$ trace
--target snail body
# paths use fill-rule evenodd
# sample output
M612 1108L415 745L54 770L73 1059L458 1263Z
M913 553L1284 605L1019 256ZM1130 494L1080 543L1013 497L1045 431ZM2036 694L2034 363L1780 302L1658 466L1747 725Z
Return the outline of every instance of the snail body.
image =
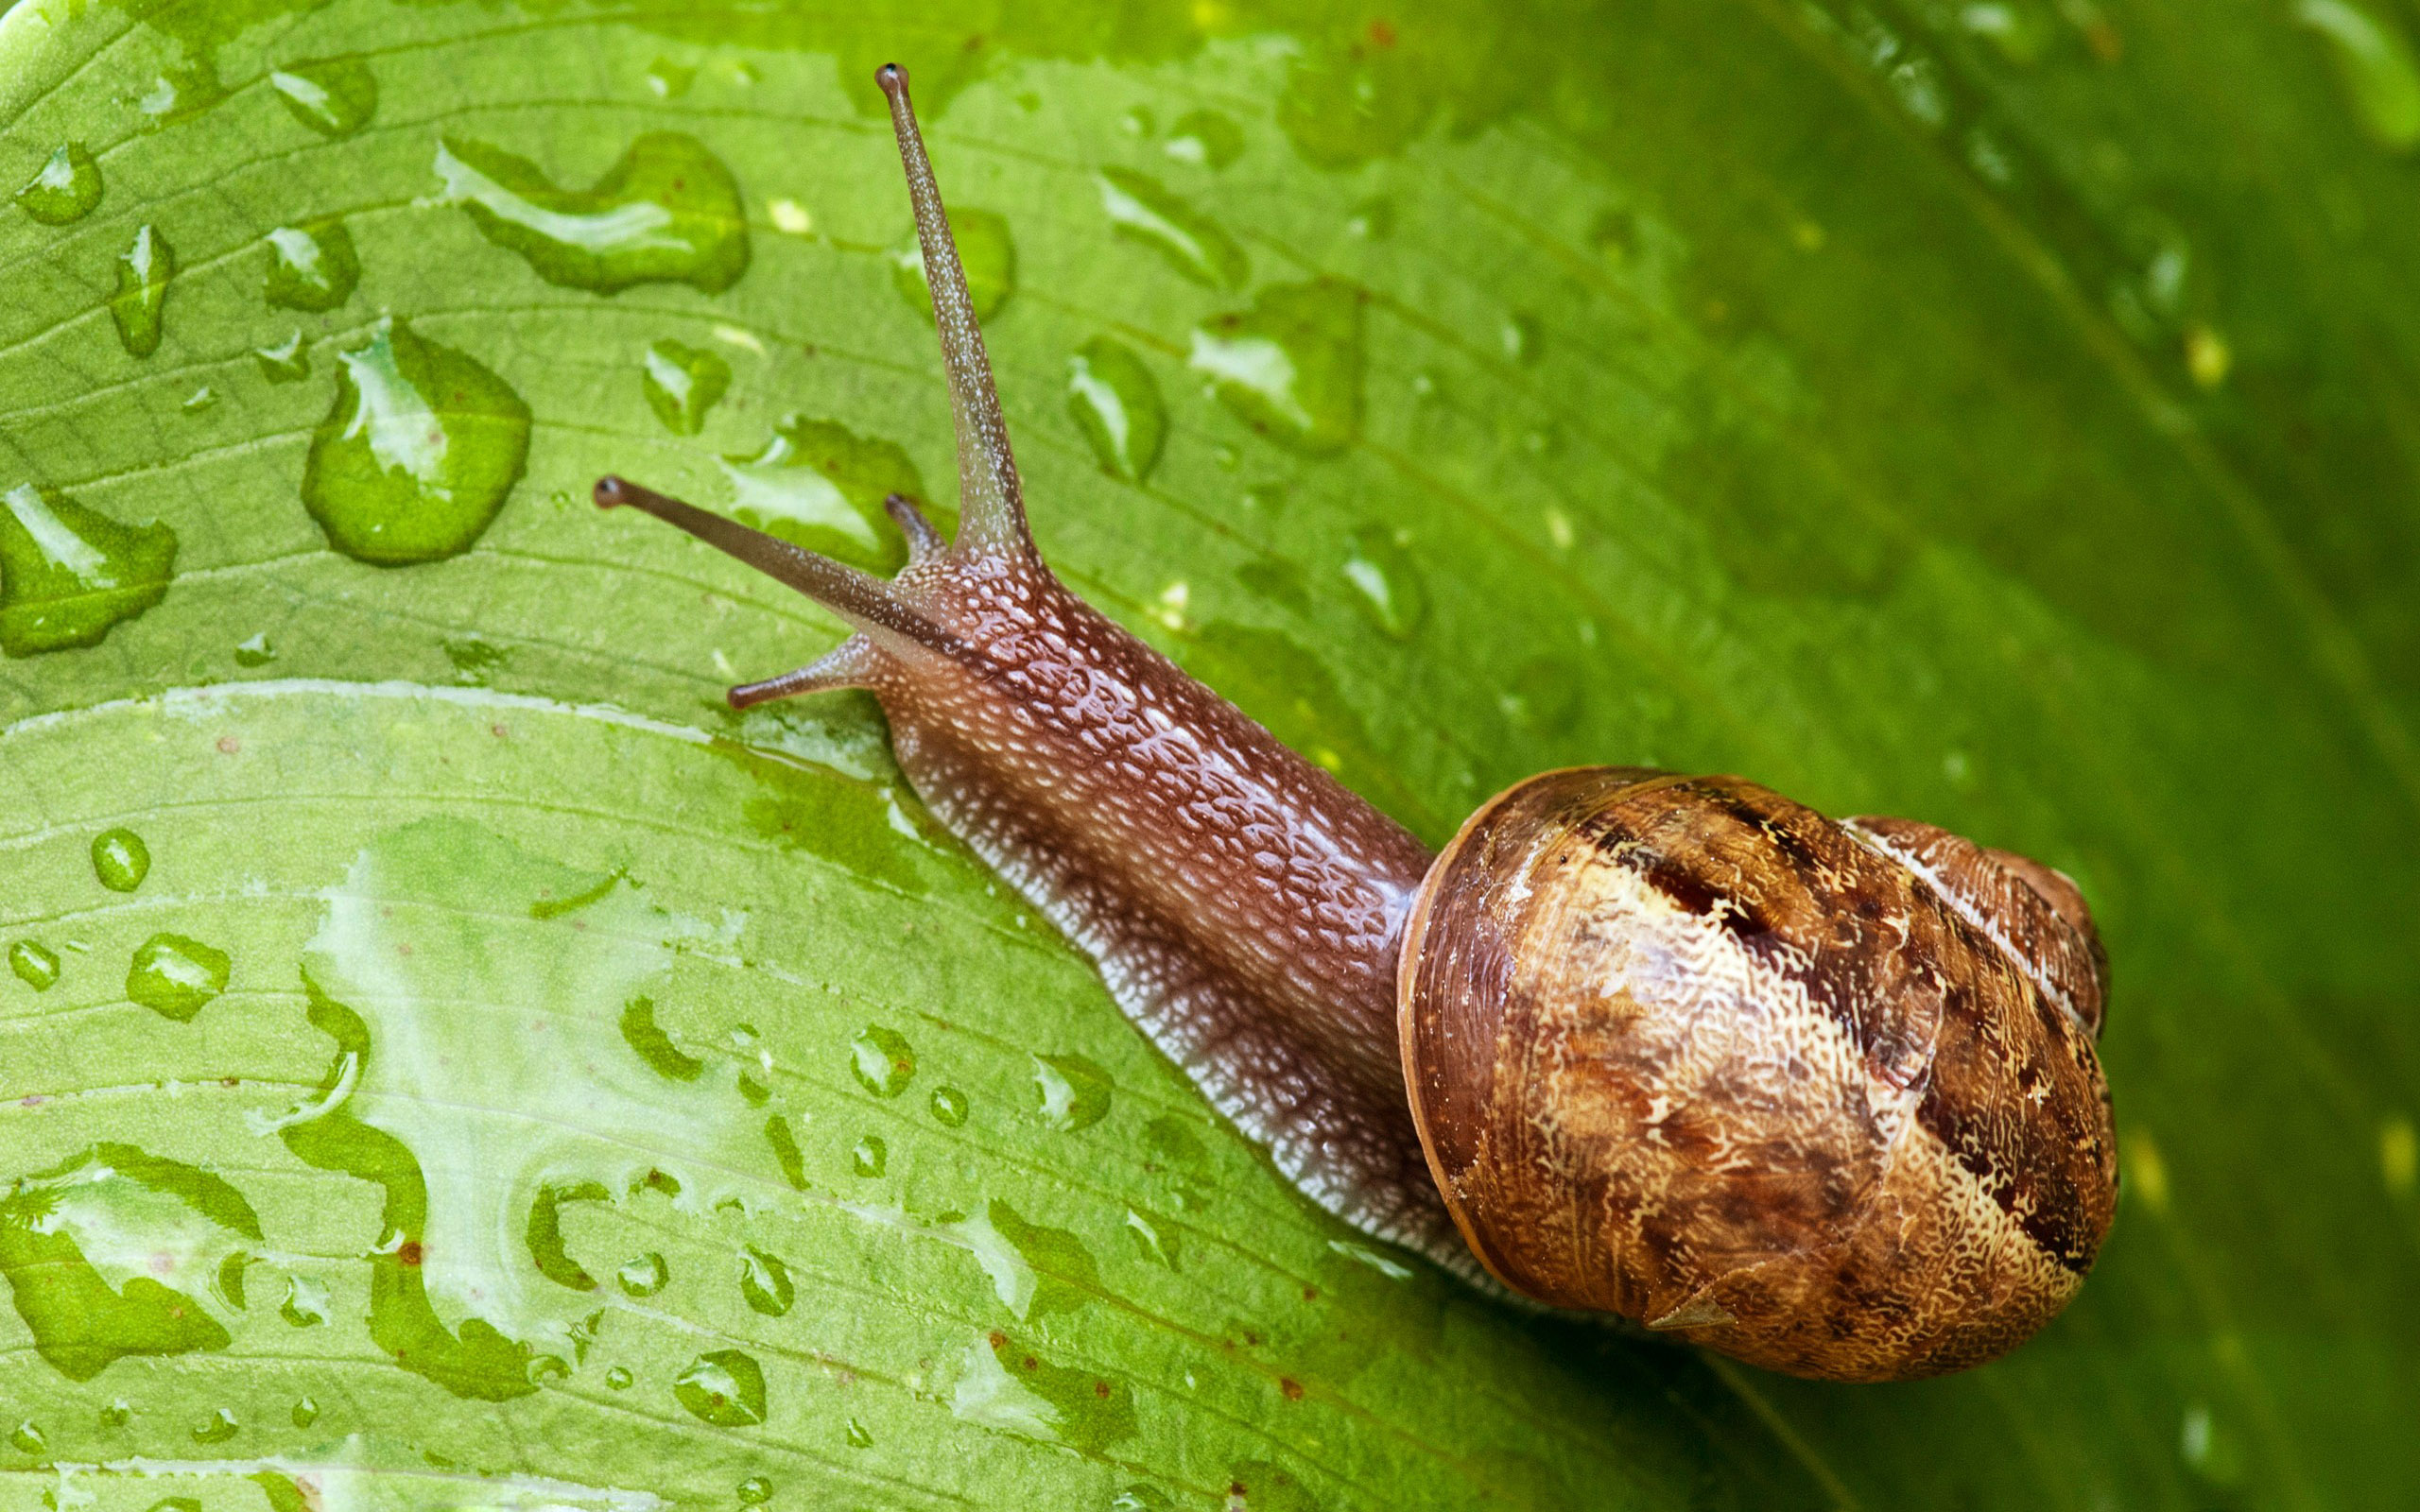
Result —
M1605 766L1543 774L1491 800L1440 855L1062 585L1032 546L1005 423L901 69L881 70L911 192L953 402L960 465L960 530L946 542L906 498L888 501L910 551L895 578L878 578L612 476L596 486L599 505L637 507L801 589L856 632L807 668L731 691L735 706L843 686L871 689L886 710L900 767L930 810L1094 958L1121 1006L1304 1193L1357 1227L1550 1305L1612 1312L1772 1369L1851 1381L1932 1374L1990 1359L2047 1322L2081 1285L2115 1208L2114 1129L2096 1050L2106 968L2080 895L2049 868L1903 819L1833 821L1746 782Z

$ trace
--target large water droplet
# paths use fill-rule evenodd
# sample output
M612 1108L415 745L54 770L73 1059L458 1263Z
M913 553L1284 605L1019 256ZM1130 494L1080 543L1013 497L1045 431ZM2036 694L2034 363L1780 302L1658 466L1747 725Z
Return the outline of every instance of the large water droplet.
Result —
M1407 640L1417 631L1427 611L1426 594L1418 570L1395 532L1375 525L1357 529L1350 538L1350 549L1341 571L1356 593L1356 603L1384 633L1397 640Z
M1115 1085L1105 1070L1086 1057L1072 1054L1032 1057L1036 1111L1046 1125L1061 1131L1077 1131L1098 1123L1110 1111Z
M1184 277L1214 288L1241 288L1249 276L1249 262L1242 249L1221 227L1148 177L1120 167L1102 168L1098 176L1104 212L1117 235L1150 247Z
M12 657L97 644L111 628L160 602L172 576L178 537L165 524L127 526L65 496L21 484L0 496L0 647Z
M1140 357L1121 343L1102 335L1089 341L1069 358L1068 411L1091 445L1104 471L1137 483L1148 476L1159 458L1167 430L1166 409L1156 382Z
M795 1299L795 1286L786 1264L777 1257L751 1246L743 1250L740 1279L742 1296L752 1310L768 1316L782 1316L789 1311Z
M354 55L290 63L268 74L268 81L291 113L305 126L327 137L341 138L359 130L373 115L377 99L376 78L364 60Z
M642 382L648 402L665 426L677 435L696 435L701 430L706 415L728 390L732 371L724 359L713 352L666 339L652 343L644 356Z
M1246 145L1242 130L1227 116L1207 109L1192 111L1175 122L1162 149L1170 159L1220 171L1241 156Z
M2382 146L2398 153L2420 144L2420 69L2405 38L2391 22L2348 0L2299 0L2294 18L2328 43L2339 79L2366 134Z
M978 320L989 320L1004 304L1015 288L1015 249L1006 219L992 212L977 208L948 211L947 218L968 285L970 301ZM905 300L929 317L933 310L919 241L913 233L893 251L894 285Z
M791 542L886 576L906 562L906 541L882 507L886 495L896 491L917 502L945 535L955 530L955 514L928 505L919 472L903 448L888 440L859 436L838 422L789 416L780 422L768 445L753 457L726 457L721 466L735 491L732 511L736 518Z
M1236 416L1279 443L1315 455L1340 451L1358 438L1363 355L1360 291L1338 280L1322 280L1265 289L1251 309L1216 318L1192 331L1189 365L1211 381L1213 392Z
M681 1404L701 1420L717 1427L745 1427L764 1422L766 1415L766 1389L759 1362L742 1351L726 1349L701 1353L676 1379L674 1392Z
M185 936L164 932L155 934L133 952L126 983L128 998L173 1021L189 1022L208 1004L226 989L232 963L226 953Z
M90 848L91 859L96 877L105 887L122 893L133 892L147 876L151 861L147 846L136 833L125 828L112 828L95 836Z
M147 357L156 351L162 338L164 307L177 266L173 249L154 226L147 224L138 229L132 245L117 260L117 290L108 303L122 346L132 357Z
M916 1072L912 1050L906 1039L894 1031L879 1025L868 1025L851 1045L852 1070L856 1080L869 1091L879 1097L894 1097L908 1086Z
M61 145L15 196L16 203L33 219L46 225L64 225L79 219L95 208L102 198L104 186L99 165L82 142L71 142Z
M19 939L10 945L8 953L10 969L18 978L38 992L45 991L59 981L61 971L61 964L57 954L36 940Z
M310 221L300 227L280 227L266 233L270 254L265 284L265 298L270 306L314 312L332 310L343 304L357 286L361 270L354 246L342 217L331 216Z
M460 351L421 338L401 321L381 321L365 346L340 352L336 401L313 436L302 482L302 501L336 550L376 566L435 561L468 550L493 520L525 467L531 420L527 406L506 382Z
M606 294L647 282L681 282L716 294L735 284L749 265L750 248L739 190L728 168L697 139L678 132L641 135L588 190L560 190L535 163L489 145L454 137L443 138L434 163L449 202L461 204L487 239L522 256L542 280Z

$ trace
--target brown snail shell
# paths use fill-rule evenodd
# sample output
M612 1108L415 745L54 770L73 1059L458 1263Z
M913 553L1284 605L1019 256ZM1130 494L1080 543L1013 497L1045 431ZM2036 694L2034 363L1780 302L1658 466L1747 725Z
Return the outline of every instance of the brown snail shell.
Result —
M2052 871L1905 820L1834 821L1747 781L1588 767L1543 774L1503 793L1468 820L1430 870L1408 924L1399 980L1402 1045L1412 1107L1438 1187L1473 1252L1509 1287L1554 1305L1609 1310L1773 1370L1835 1379L1892 1379L1950 1371L1996 1355L2039 1328L2078 1290L2113 1216L2117 1175L2111 1105L2093 1042L2102 999L2099 944L2071 885Z

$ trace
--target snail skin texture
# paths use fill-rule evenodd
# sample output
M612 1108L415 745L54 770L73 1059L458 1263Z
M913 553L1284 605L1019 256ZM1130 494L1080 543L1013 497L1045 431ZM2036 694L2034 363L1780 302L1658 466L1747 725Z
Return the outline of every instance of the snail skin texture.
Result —
M1355 1226L1552 1306L1605 1311L1764 1367L1861 1382L1933 1375L1992 1359L2040 1329L2078 1290L2113 1216L2116 1136L2096 1047L2106 965L2081 895L2059 872L1906 819L1832 820L1751 782L1608 766L1545 773L1490 800L1439 855L1061 585L1035 551L984 347L899 67L882 69L929 279L957 429L962 524L947 543L904 497L888 502L911 548L908 566L886 581L612 476L596 485L600 506L634 506L800 589L856 630L809 667L731 691L735 706L844 686L872 690L887 712L899 765L928 807L1094 958L1116 1001L1305 1193Z

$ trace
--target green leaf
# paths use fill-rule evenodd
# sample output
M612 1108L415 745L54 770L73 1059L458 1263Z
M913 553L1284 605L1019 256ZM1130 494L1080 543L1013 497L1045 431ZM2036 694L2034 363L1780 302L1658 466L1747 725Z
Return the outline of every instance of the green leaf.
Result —
M2420 191L2412 14L2378 0L2193 11L2134 3L1180 5L1027 7L20 0L0 26L0 1268L11 1497L27 1504L1178 1508L2399 1506L2420 1501ZM802 663L838 641L834 621L697 544L584 502L607 470L899 561L881 497L955 476L949 411L873 67L907 63L970 259L1041 545L1074 585L1433 842L1502 784L1583 761L1742 772L1833 811L1910 814L2035 855L2077 877L2103 922L2118 982L2105 1045L2127 1176L2118 1225L2082 1299L2038 1339L1978 1372L1882 1389L1793 1382L1507 1304L1339 1226L1296 1194L1119 1016L1089 967L923 814L858 696L728 712L722 685Z

